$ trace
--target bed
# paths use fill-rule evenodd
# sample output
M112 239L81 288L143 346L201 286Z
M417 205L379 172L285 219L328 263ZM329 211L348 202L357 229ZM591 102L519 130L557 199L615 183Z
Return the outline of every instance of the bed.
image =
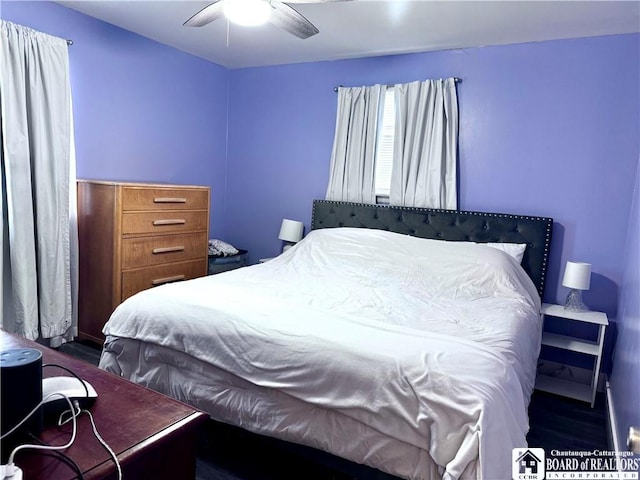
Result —
M471 478L511 478L511 449L526 446L527 408L533 388L541 335L540 300L544 287L552 224L549 218L501 214L381 206L315 200L310 234L295 246L269 262L213 276L157 287L129 298L117 308L103 330L106 336L100 367L200 408L218 420L253 432L316 448L401 478L420 480Z

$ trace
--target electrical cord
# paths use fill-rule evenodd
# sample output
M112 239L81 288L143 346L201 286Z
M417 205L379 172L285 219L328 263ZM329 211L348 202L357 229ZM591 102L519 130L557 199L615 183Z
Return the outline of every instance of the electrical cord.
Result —
M569 377L573 378L574 376L573 372L570 367L564 365L560 365L556 368L546 371L542 368L546 366L544 362L540 362L537 366L537 372L550 377L554 377L558 376L564 372L567 372Z
M45 456L49 455L57 459L62 461L71 467L75 471L77 480L84 480L83 473L77 463L70 457L62 452L56 451L49 452L44 452L41 454ZM41 445L48 445L32 434L28 434L33 440Z
M121 467L118 460L116 455L99 433L96 426L94 419L90 411L86 410L87 409L80 410L78 403L74 400L74 405L78 408L77 412L64 411L60 416L58 423L59 426L69 422L74 416L77 417L81 414L84 413L89 417L94 435L96 438L110 455L114 462L116 466L118 473L118 479L121 480L122 478L122 474ZM67 419L63 420L63 417L68 413L72 413L72 417Z
M74 416L77 417L81 414L84 413L89 417L94 435L96 438L110 455L114 462L116 466L118 473L118 479L121 480L122 478L122 474L121 467L118 460L116 455L99 433L96 426L94 419L90 411L86 410L87 409L80 410L76 400L73 404L78 408L77 412L64 411L60 416L58 423L59 426L63 425L71 420ZM63 416L68 413L72 413L72 417L71 417L63 421Z
M75 413L74 407L69 398L65 395L59 392L55 392L48 395L21 421L14 427L6 433L1 438L3 438L12 433L27 421L47 400L54 396L59 396L65 399L70 407L70 411L74 413L71 418L73 420L72 427L72 434L68 444L57 446L46 445L24 444L14 448L9 457L7 465L12 466L14 465L14 458L16 453L21 450L28 448L46 450L62 450L67 448L72 445L75 440L77 431L77 425L76 418L80 411L78 407L78 413Z
M82 410L81 413L85 413L89 416L92 426L94 434L96 438L103 446L111 456L116 466L118 473L118 479L122 480L122 472L120 464L114 452L104 440L99 433L96 427L92 414L87 410Z
M25 423L29 420L29 419L41 406L45 404L47 400L54 396L62 397L66 400L69 405L71 410L73 410L73 406L69 398L65 395L61 393L57 392L53 392L46 397L39 403L16 425L8 431L1 435L0 439L4 439L14 432Z
M9 466L14 466L14 459L17 452L26 448L52 451L61 456L61 460L65 461L72 464L81 479L83 478L82 472L76 463L69 457L57 451L66 449L74 443L77 432L77 417L84 412L89 417L94 435L109 454L115 463L118 473L118 480L122 480L122 469L116 455L99 433L91 412L85 409L81 409L77 400L72 401L65 395L59 392L53 392L44 398L16 425L8 431L1 435L0 439L4 439L14 432L30 419L32 415L38 411L50 398L58 396L63 398L69 406L69 410L66 410L61 413L58 419L57 425L62 426L72 420L72 434L70 439L66 445L47 445L31 435L39 444L24 444L16 447L10 454L7 464ZM73 371L63 366L56 364L44 364L43 367L58 367L68 372L80 381L84 388L88 398L89 394L88 389L84 381ZM68 418L64 417L69 414Z
M62 412L58 420L58 426L62 426L72 420L75 420L80 414L84 413L89 417L94 435L96 438L110 455L116 466L118 473L118 479L122 480L122 470L116 455L99 433L96 426L94 419L90 411L86 410L80 410L79 406L77 401L74 401L74 405L77 410L67 410ZM84 478L80 469L76 463L68 456L60 452L52 452L61 457L60 459L72 465L75 470L80 480ZM44 447L48 446L32 435L31 435L34 440L40 443L40 447ZM69 414L71 413L71 417L64 419L65 415Z

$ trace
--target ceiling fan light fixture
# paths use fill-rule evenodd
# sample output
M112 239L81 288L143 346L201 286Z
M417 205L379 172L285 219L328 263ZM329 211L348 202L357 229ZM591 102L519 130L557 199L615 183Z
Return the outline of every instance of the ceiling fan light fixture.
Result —
M256 26L266 23L269 19L272 9L269 0L224 0L223 10L227 19L233 23L245 26Z

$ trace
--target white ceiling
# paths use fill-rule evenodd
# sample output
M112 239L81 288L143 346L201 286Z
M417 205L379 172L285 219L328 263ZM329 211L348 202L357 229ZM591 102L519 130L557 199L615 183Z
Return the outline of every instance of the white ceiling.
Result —
M351 58L426 51L638 32L640 28L640 1L453 1L397 0L386 1L360 0L326 3L290 4L320 29L320 33L304 41L269 24L257 27L241 27L220 19L201 28L183 27L182 23L211 1L173 1L63 0L58 3L109 23L229 68L235 68Z

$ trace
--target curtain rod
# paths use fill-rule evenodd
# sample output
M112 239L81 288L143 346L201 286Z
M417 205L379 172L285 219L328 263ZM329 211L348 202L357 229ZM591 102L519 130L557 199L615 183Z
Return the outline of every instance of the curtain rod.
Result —
M461 83L462 81L462 79L457 77L454 77L454 82L457 83ZM338 90L340 87L344 87L341 85L339 86L334 87L334 92L338 92ZM386 87L392 87L395 85L389 84L387 84Z
M66 42L68 46L74 45L73 44L73 40L67 39Z

